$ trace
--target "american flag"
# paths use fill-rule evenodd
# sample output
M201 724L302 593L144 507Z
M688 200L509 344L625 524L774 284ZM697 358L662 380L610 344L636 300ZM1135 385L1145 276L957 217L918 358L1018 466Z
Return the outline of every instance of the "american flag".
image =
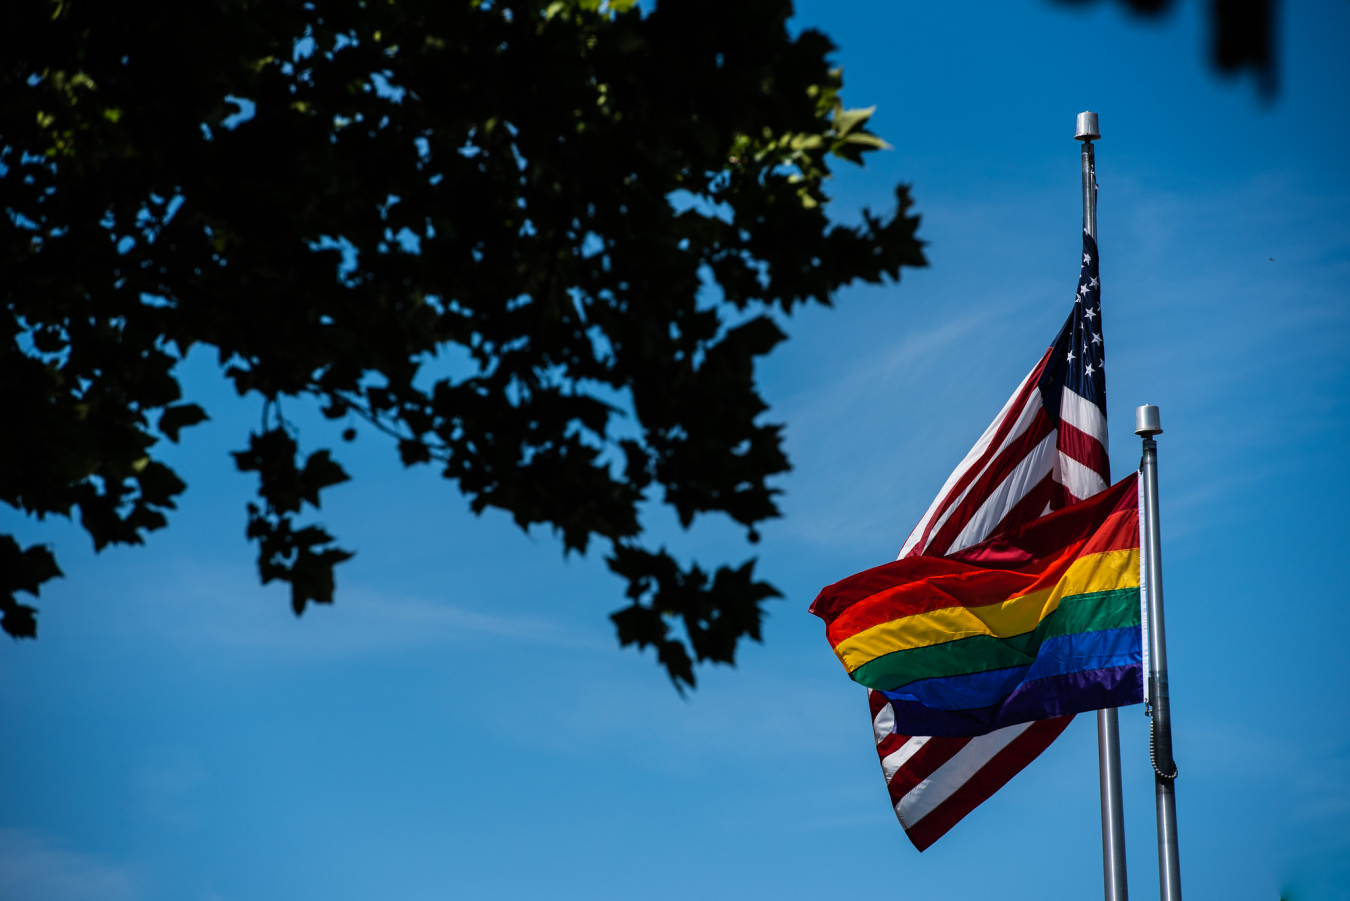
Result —
M948 555L1106 489L1110 483L1103 342L1097 250L1093 237L1084 230L1081 272L1073 309L1058 336L948 480L901 549L899 557ZM894 711L884 694L869 690L874 735L890 797L902 826L919 851L923 851L1045 750L1067 728L1072 716L1015 725L975 738L896 735Z

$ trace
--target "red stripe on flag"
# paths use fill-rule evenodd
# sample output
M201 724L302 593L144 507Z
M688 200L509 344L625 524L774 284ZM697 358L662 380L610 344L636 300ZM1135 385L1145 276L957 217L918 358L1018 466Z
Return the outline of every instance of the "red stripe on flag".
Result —
M877 745L878 754L880 758L884 758L902 747L911 736L899 735L893 733L884 737Z
M1061 421L1057 441L1058 450L1097 473L1108 485L1110 482L1110 466L1107 451L1097 439L1080 430L1067 422Z
M1065 730L1074 717L1070 716L1033 722L1029 728L1011 742L948 798L909 829L907 834L919 852L925 850L982 802L986 800L1039 755Z

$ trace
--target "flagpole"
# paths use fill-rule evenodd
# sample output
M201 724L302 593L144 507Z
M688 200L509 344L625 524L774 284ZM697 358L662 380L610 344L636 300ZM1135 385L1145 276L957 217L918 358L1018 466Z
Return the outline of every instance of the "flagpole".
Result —
M1150 669L1147 695L1151 708L1145 708L1151 717L1150 760L1155 773L1155 793L1158 840L1160 895L1161 901L1181 901L1175 798L1176 763L1173 759L1161 568L1161 552L1157 476L1157 446L1154 436L1162 433L1158 407L1144 404L1136 409L1136 433L1142 437L1143 455L1141 465L1144 504L1141 543L1145 559L1146 605L1148 610Z
M1102 830L1104 893L1105 901L1127 901L1128 895L1119 742L1119 722L1117 708L1097 710L1097 725L1099 756L1099 775ZM1095 241L1097 236L1095 158L1093 141L1100 138L1098 116L1092 112L1078 113L1075 138L1081 141L1083 228Z

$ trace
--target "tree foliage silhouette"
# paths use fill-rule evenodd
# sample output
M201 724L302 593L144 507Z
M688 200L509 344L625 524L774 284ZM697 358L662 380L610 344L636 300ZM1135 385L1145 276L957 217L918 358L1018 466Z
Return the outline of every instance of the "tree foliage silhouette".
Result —
M645 14L626 0L217 0L211 3L11 0L0 15L0 283L5 305L0 381L6 388L9 435L0 445L0 498L31 516L77 515L97 547L143 542L187 487L155 453L208 413L183 395L174 369L194 345L210 346L239 394L259 397L264 418L234 462L259 480L246 520L263 582L289 582L294 612L334 599L334 567L351 555L304 513L347 476L328 448L304 453L282 403L315 402L326 416L387 433L406 466L431 465L459 486L473 510L506 509L520 526L550 525L570 553L604 541L612 570L627 582L628 606L613 616L621 644L651 645L677 687L695 684L694 661L733 662L740 638L759 639L763 601L778 594L747 562L705 570L643 546L639 507L646 498L669 505L687 528L699 515L723 513L748 531L779 513L769 478L788 469L779 426L765 421L753 365L784 338L771 313L819 302L853 280L899 279L901 267L925 264L905 187L895 189L895 211L846 228L826 218L823 184L835 159L858 163L884 143L866 128L870 110L846 110L829 39L811 29L789 36L787 0L665 0ZM16 637L36 635L35 609L15 597L60 574L51 552L0 536L3 629ZM475 371L461 378L433 377L427 363L452 347L469 355Z

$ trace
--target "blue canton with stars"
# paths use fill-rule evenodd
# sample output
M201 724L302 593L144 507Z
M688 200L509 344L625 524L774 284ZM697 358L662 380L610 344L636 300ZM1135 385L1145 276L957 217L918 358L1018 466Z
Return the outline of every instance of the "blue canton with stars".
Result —
M1043 406L1054 422L1058 423L1063 387L1096 404L1105 416L1107 411L1104 364L1104 352L1097 247L1092 237L1084 229L1082 261L1078 288L1073 309L1055 341L1039 384Z

